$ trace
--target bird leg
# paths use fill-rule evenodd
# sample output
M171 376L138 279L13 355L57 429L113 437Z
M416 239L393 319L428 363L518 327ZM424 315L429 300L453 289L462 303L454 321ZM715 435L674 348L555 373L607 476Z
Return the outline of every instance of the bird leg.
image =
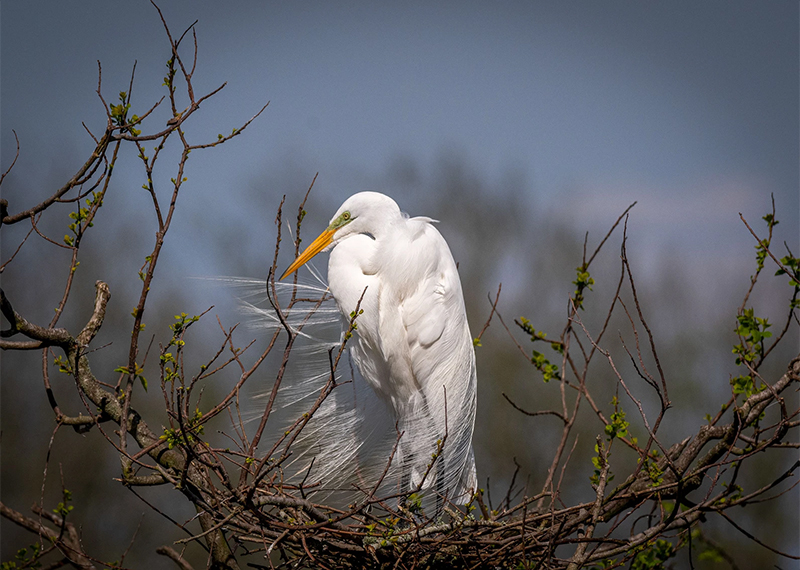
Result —
M436 504L435 517L437 518L441 516L443 509L445 496L447 491L445 487L444 477L439 476L447 471L444 467L445 458L443 453L437 460L442 464L434 466L436 470Z
M412 453L406 456L405 452L402 456L401 477L400 485L401 495L398 500L398 506L400 509L404 509L411 489L411 470L408 466L413 465L414 454Z

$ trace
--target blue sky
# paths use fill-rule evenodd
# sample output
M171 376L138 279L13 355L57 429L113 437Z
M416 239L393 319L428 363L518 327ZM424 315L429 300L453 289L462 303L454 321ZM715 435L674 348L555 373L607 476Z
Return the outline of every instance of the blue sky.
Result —
M630 229L651 265L667 250L689 253L702 280L740 260L739 271L748 271L752 240L738 220L740 210L757 222L774 194L790 242L798 240L798 6L795 2L606 2L202 3L164 2L163 13L176 34L196 20L200 50L195 85L202 93L227 80L226 90L203 106L203 119L189 133L212 139L246 120L267 100L271 106L244 136L189 166L193 190L206 198L230 197L218 206L243 217L256 212L259 224L271 219L280 194L298 195L317 170L320 174L314 204L323 220L350 194L365 189L382 190L393 162L400 156L431 172L442 154L455 153L495 189L509 170L522 175L526 203L541 214L557 217L576 230L601 231L631 202L639 200ZM105 120L95 93L98 59L102 62L106 100L127 87L131 66L138 60L134 110L146 108L160 96L166 44L156 11L149 2L4 2L2 6L2 66L0 132L3 165L13 157L13 128L20 136L23 151L15 172L23 182L3 192L43 198L55 179L72 172L91 146L81 122L98 131ZM394 196L410 214L426 214L421 197ZM242 190L252 186L262 202L253 204Z

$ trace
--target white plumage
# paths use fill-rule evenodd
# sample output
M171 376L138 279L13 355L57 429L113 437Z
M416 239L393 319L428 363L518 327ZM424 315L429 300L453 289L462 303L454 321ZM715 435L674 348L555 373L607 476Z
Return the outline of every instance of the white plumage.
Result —
M330 250L328 285L342 315L348 320L362 297L356 330L349 344L357 368L379 399L347 409L324 409L314 429L315 451L330 463L350 464L352 472L379 473L386 464L363 465L366 440L374 436L370 426L388 413L402 434L391 472L402 492L434 490L438 497L455 502L466 502L477 487L474 458L471 441L476 409L476 373L474 352L456 266L445 240L427 217L408 218L391 198L380 193L362 192L349 197L334 215L328 228L295 260L282 278L298 269L320 251ZM328 468L322 470L341 474L342 467ZM325 443L326 429L334 440ZM442 453L433 461L439 446ZM378 462L380 455L368 458ZM384 410L373 409L383 404Z

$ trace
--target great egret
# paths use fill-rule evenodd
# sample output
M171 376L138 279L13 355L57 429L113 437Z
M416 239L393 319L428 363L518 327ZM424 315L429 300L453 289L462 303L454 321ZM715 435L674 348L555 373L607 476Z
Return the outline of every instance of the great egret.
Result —
M428 217L407 217L390 197L376 192L360 192L348 198L336 212L327 228L298 257L280 279L294 272L321 251L330 250L328 273L329 288L342 314L348 319L361 299L352 345L352 354L360 373L389 409L400 433L397 461L404 491L435 489L439 500L468 501L477 484L472 442L476 404L476 369L472 338L469 330L457 268L447 244Z

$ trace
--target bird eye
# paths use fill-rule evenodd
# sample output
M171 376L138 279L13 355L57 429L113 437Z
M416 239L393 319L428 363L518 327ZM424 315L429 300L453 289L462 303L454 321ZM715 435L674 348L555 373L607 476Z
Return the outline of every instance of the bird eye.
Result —
M341 214L330 224L329 229L332 230L336 230L347 224L351 221L351 213L348 211L346 211Z

